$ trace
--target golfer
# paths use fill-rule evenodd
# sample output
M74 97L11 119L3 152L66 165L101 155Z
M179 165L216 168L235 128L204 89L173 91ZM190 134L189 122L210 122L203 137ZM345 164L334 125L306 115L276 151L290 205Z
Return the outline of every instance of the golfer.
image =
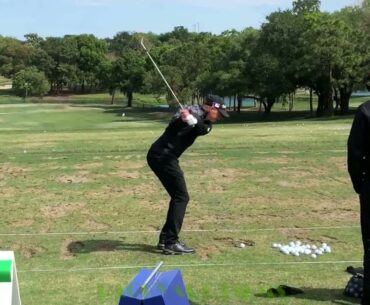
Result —
M370 305L370 100L360 105L358 109L357 109L348 140L348 169L354 189L359 196L360 200L360 214L361 228L364 252L364 273L363 292L362 305ZM370 91L370 73L365 84Z
M180 167L178 159L187 148L192 145L197 137L205 135L211 131L213 123L220 119L221 116L225 117L229 117L224 105L223 101L219 96L211 95L206 97L203 105L195 105L182 108L172 119L162 135L151 145L147 155L147 162L166 190L171 198L169 204L166 221L160 233L159 240L157 248L165 254L187 254L196 252L191 248L179 241L179 235L183 222L187 205L189 201L189 196L183 172Z

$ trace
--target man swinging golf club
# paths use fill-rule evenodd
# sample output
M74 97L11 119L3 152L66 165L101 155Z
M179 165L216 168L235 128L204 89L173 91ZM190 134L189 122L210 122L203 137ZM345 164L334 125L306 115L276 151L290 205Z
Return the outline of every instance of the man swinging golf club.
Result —
M180 111L173 117L165 131L152 145L147 154L147 163L159 179L171 198L167 215L166 221L161 231L157 248L167 254L182 254L195 253L194 249L188 247L183 243L179 241L179 237L187 205L189 201L189 196L183 173L179 165L178 159L187 148L192 145L197 137L208 134L212 128L212 123L216 122L221 116L227 117L229 116L224 105L223 101L220 97L212 95L207 96L203 104L186 107L182 105L152 57L141 39L141 45L173 96L180 107Z
M189 196L183 172L180 167L178 159L187 148L192 145L197 137L205 135L211 131L213 123L220 119L221 116L225 117L229 117L224 105L223 100L217 96L211 95L206 97L203 105L195 105L181 108L180 110L172 119L162 135L152 144L147 155L147 163L159 179L171 198L169 204L166 221L160 233L157 249L163 250L163 254L184 254L195 253L194 249L187 246L179 240L179 235L183 222L187 205L189 201Z

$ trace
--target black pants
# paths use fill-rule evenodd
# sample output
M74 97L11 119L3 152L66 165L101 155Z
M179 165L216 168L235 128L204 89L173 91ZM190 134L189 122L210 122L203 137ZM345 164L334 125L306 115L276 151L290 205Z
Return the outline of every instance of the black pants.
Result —
M173 244L178 240L186 210L187 205L189 201L189 197L183 172L180 167L178 160L174 157L165 156L165 157L152 154L149 153L147 157L148 164L159 179L171 198L169 204L166 221L161 231L160 238L162 240L167 244Z
M361 226L362 236L364 251L364 281L362 305L370 305L370 181L366 181L362 189L360 196L361 218Z

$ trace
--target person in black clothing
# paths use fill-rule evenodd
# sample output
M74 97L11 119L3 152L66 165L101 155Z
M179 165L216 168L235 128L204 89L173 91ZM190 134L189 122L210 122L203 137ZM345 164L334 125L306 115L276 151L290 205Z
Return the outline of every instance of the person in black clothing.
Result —
M352 126L348 140L348 169L354 189L359 196L360 200L360 215L361 229L364 252L364 275L363 290L362 305L370 305L370 101L367 101L358 107L353 121ZM370 75L368 76L366 85L370 91Z
M208 134L212 128L212 123L216 122L221 116L227 117L229 116L226 110L222 99L217 96L211 95L207 97L202 105L198 105L188 106L180 110L172 119L162 135L151 145L147 155L147 161L149 166L159 179L171 198L169 204L166 221L160 233L157 249L163 250L163 254L180 254L195 253L194 249L188 247L179 240L179 235L183 222L187 205L189 201L189 196L183 172L180 167L178 159L187 148L192 145L197 137Z

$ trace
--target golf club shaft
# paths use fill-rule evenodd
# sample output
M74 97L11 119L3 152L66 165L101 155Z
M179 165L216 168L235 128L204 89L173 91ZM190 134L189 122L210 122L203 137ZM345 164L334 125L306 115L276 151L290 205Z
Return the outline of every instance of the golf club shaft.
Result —
M178 103L181 109L183 109L183 107L176 95L170 86L162 73L157 65L148 51L145 46L143 42L143 39L141 39L141 44L143 48L149 57L153 64L164 81L167 86L174 97L175 99Z
M155 268L145 281L140 287L141 291L144 291L149 282L154 276L158 271L161 266L162 266L163 262L164 261L162 261L158 263Z

